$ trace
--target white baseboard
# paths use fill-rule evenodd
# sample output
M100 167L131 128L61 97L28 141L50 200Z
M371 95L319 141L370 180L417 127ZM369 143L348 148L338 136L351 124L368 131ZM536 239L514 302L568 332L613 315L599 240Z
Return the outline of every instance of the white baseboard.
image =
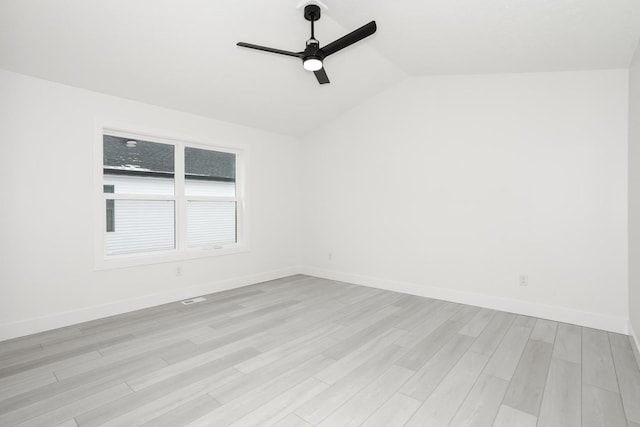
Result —
M0 324L0 341L46 331L84 322L173 302L213 293L298 274L300 270L299 266L282 269L213 282L201 284L160 293L75 310L57 313L50 315L16 322Z
M406 282L402 282L316 268L308 267L293 267L192 286L137 298L119 301L17 322L0 324L0 341L41 332L106 317L213 293L298 274L302 274L392 291L499 310L631 335L635 341L637 347L640 348L640 343L628 320L620 317L610 316L597 313L580 311L562 307L533 303L521 300L491 296Z
M313 267L303 267L300 273L327 279L345 282L387 290L470 305L525 315L625 334L629 333L628 319L598 313L581 311L563 307L547 305L510 298L506 298L436 287L406 282L395 281L341 272L326 270Z

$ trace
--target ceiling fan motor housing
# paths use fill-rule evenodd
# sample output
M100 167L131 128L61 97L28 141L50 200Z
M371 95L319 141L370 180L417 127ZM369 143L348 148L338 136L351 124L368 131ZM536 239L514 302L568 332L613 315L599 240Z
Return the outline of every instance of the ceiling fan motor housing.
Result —
M304 16L306 20L311 21L316 21L320 19L321 15L321 10L319 6L314 4L310 4L304 7Z
M315 57L321 60L325 57L324 53L319 47L319 43L316 39L311 39L307 41L305 50L303 54L303 59L309 57Z

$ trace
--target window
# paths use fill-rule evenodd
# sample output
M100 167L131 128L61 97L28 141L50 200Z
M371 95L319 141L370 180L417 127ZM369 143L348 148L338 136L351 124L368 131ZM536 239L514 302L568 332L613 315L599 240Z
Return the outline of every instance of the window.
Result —
M232 153L226 153L190 147L185 147L185 193L187 204L187 247L195 247L228 244L237 242L237 221L236 214L237 210L235 172L236 155Z
M102 210L104 217L101 221L101 254L103 260L149 258L149 262L160 257L159 261L214 255L220 253L226 253L243 243L241 181L238 173L242 159L242 150L212 148L191 143L108 131L102 133Z

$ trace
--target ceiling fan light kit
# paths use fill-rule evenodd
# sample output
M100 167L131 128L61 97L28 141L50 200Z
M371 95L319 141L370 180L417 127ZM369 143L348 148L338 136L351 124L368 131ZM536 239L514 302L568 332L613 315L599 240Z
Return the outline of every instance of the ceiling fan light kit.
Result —
M289 56L298 57L303 61L303 69L314 72L319 84L328 84L329 80L325 71L323 62L326 57L343 49L371 35L378 29L374 20L335 41L321 48L318 40L315 39L314 28L314 22L320 19L321 14L321 10L319 6L315 4L307 4L304 9L304 16L311 24L311 38L307 40L305 50L301 52L294 52L277 49L241 42L236 43L239 46L269 52Z
M320 70L323 66L322 60L318 58L310 57L303 60L303 68L309 71L315 71L313 72Z

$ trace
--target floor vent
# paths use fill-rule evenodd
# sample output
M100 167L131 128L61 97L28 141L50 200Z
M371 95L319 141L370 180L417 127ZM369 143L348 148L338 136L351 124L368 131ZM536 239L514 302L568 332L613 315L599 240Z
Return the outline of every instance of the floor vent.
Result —
M195 298L194 298L182 301L180 302L184 305L189 305L200 302L207 300L203 297L197 297Z

